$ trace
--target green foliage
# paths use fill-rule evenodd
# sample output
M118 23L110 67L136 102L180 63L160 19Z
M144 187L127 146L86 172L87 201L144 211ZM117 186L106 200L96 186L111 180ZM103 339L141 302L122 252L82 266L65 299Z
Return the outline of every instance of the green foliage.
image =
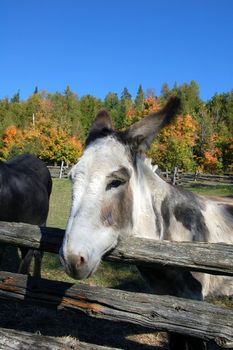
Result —
M19 91L14 95L13 96L11 99L11 102L14 103L19 103L20 101L20 95Z
M142 87L142 85L140 84L138 89L134 104L135 109L140 112L141 111L144 109L144 93Z
M187 130L181 128L179 137L173 128L168 139L163 140L159 137L153 146L151 152L154 160L163 167L183 166L187 171L195 168L206 171L219 172L232 171L233 145L233 90L229 92L215 95L206 103L201 100L199 94L199 87L195 81L179 85L175 83L171 89L166 82L162 85L160 98L149 92L145 95L141 85L139 87L134 100L126 86L119 97L115 92L109 92L103 101L91 95L86 95L79 98L68 85L63 92L49 93L45 91L39 91L36 86L34 92L27 100L20 100L19 90L12 98L4 98L0 100L0 133L1 157L6 158L19 152L28 152L36 154L42 149L39 138L47 137L52 139L50 148L57 152L56 159L61 159L62 153L66 159L72 151L66 144L66 139L74 137L83 144L97 112L102 108L108 109L116 129L124 129L136 121L157 110L166 103L170 96L179 95L182 102L181 114L184 118L188 115L192 117L193 123L197 124L195 131L195 140L190 143L186 137ZM39 135L30 136L24 144L20 146L13 139L6 147L3 141L4 134L8 127L14 126L23 133L23 130L31 130L42 117L47 120ZM55 124L60 127L55 127L59 135L54 146L51 145L56 139L54 129ZM53 137L49 136L51 131L53 127ZM66 137L61 136L61 131L65 133Z
M164 83L161 90L161 99L164 105L172 95L178 95L181 99L181 113L185 115L186 114L190 114L194 116L198 114L201 102L199 95L199 88L198 84L194 81L191 81L190 84L186 83L184 84L178 85L175 83L172 89L169 89L169 88L168 84Z
M88 132L93 121L99 109L101 109L103 106L102 102L94 97L90 95L84 95L80 100L79 108L81 113L81 123L83 130L82 139L84 140L88 134Z

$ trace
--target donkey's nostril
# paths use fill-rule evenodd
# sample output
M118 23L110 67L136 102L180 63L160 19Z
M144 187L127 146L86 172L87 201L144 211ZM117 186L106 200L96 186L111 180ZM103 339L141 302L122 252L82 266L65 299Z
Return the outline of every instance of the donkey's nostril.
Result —
M84 265L86 261L84 257L81 255L79 255L75 258L77 259L76 262L76 267L79 268L83 265Z
M86 255L84 254L72 254L68 255L66 260L67 264L66 265L67 273L71 275L71 276L75 276L76 279L77 277L82 275L83 271L85 271L87 267L88 259Z

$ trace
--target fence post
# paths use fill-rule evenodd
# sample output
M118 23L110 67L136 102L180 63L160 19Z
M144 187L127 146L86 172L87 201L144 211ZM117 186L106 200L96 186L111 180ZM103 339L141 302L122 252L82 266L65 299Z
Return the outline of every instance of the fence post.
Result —
M177 166L176 168L175 166L174 171L172 185L175 186L176 182Z
M64 161L62 160L59 174L59 179L63 178L62 177L63 169L64 165Z

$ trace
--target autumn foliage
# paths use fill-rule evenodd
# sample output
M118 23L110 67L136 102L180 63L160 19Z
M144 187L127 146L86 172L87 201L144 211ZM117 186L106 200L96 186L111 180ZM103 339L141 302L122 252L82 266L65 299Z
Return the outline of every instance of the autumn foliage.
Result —
M75 136L70 136L58 125L51 120L46 118L42 115L37 115L38 119L35 125L31 125L24 129L17 129L14 125L7 127L2 137L3 145L0 155L3 160L20 153L31 153L36 155L40 158L48 163L59 163L63 161L68 164L71 163L75 163L82 153L82 144Z
M198 125L192 116L188 115L183 116L179 115L175 119L173 123L162 130L158 136L157 140L155 142L152 146L149 154L158 165L163 168L165 162L167 169L172 169L176 166L187 171L191 171L195 169L195 164L193 150L196 141Z
M205 102L200 99L198 84L194 81L180 85L175 84L171 90L167 84L163 84L160 97L157 97L151 88L145 93L140 85L134 100L127 88L124 88L120 97L115 92L109 92L103 100L97 98L88 94L80 98L67 86L63 93L57 92L52 94L45 91L38 92L38 88L27 100L20 101L19 92L10 99L6 98L0 100L0 159L6 160L19 153L32 153L49 163L59 163L63 160L67 163L75 163L81 154L84 143L91 125L98 111L102 108L107 109L112 119L116 129L124 130L132 124L163 107L171 96L178 95L181 99L181 108L180 113L170 125L161 131L149 150L148 155L163 170L168 169L170 170L176 166L186 171L195 171L216 173L233 172L233 90L227 93L216 94L209 101Z

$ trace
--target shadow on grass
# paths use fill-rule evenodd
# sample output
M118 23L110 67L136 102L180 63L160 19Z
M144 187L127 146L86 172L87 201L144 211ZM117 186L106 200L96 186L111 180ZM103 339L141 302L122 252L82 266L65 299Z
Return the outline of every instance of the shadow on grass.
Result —
M127 323L107 321L99 319L97 320L77 311L67 310L60 310L25 304L10 301L12 302L0 302L0 326L4 327L33 333L38 332L44 335L55 336L71 336L77 338L81 341L99 345L131 350L145 350L156 349L163 350L167 349L165 338L162 344L160 337L155 333L147 334L151 332L139 326L131 325Z

